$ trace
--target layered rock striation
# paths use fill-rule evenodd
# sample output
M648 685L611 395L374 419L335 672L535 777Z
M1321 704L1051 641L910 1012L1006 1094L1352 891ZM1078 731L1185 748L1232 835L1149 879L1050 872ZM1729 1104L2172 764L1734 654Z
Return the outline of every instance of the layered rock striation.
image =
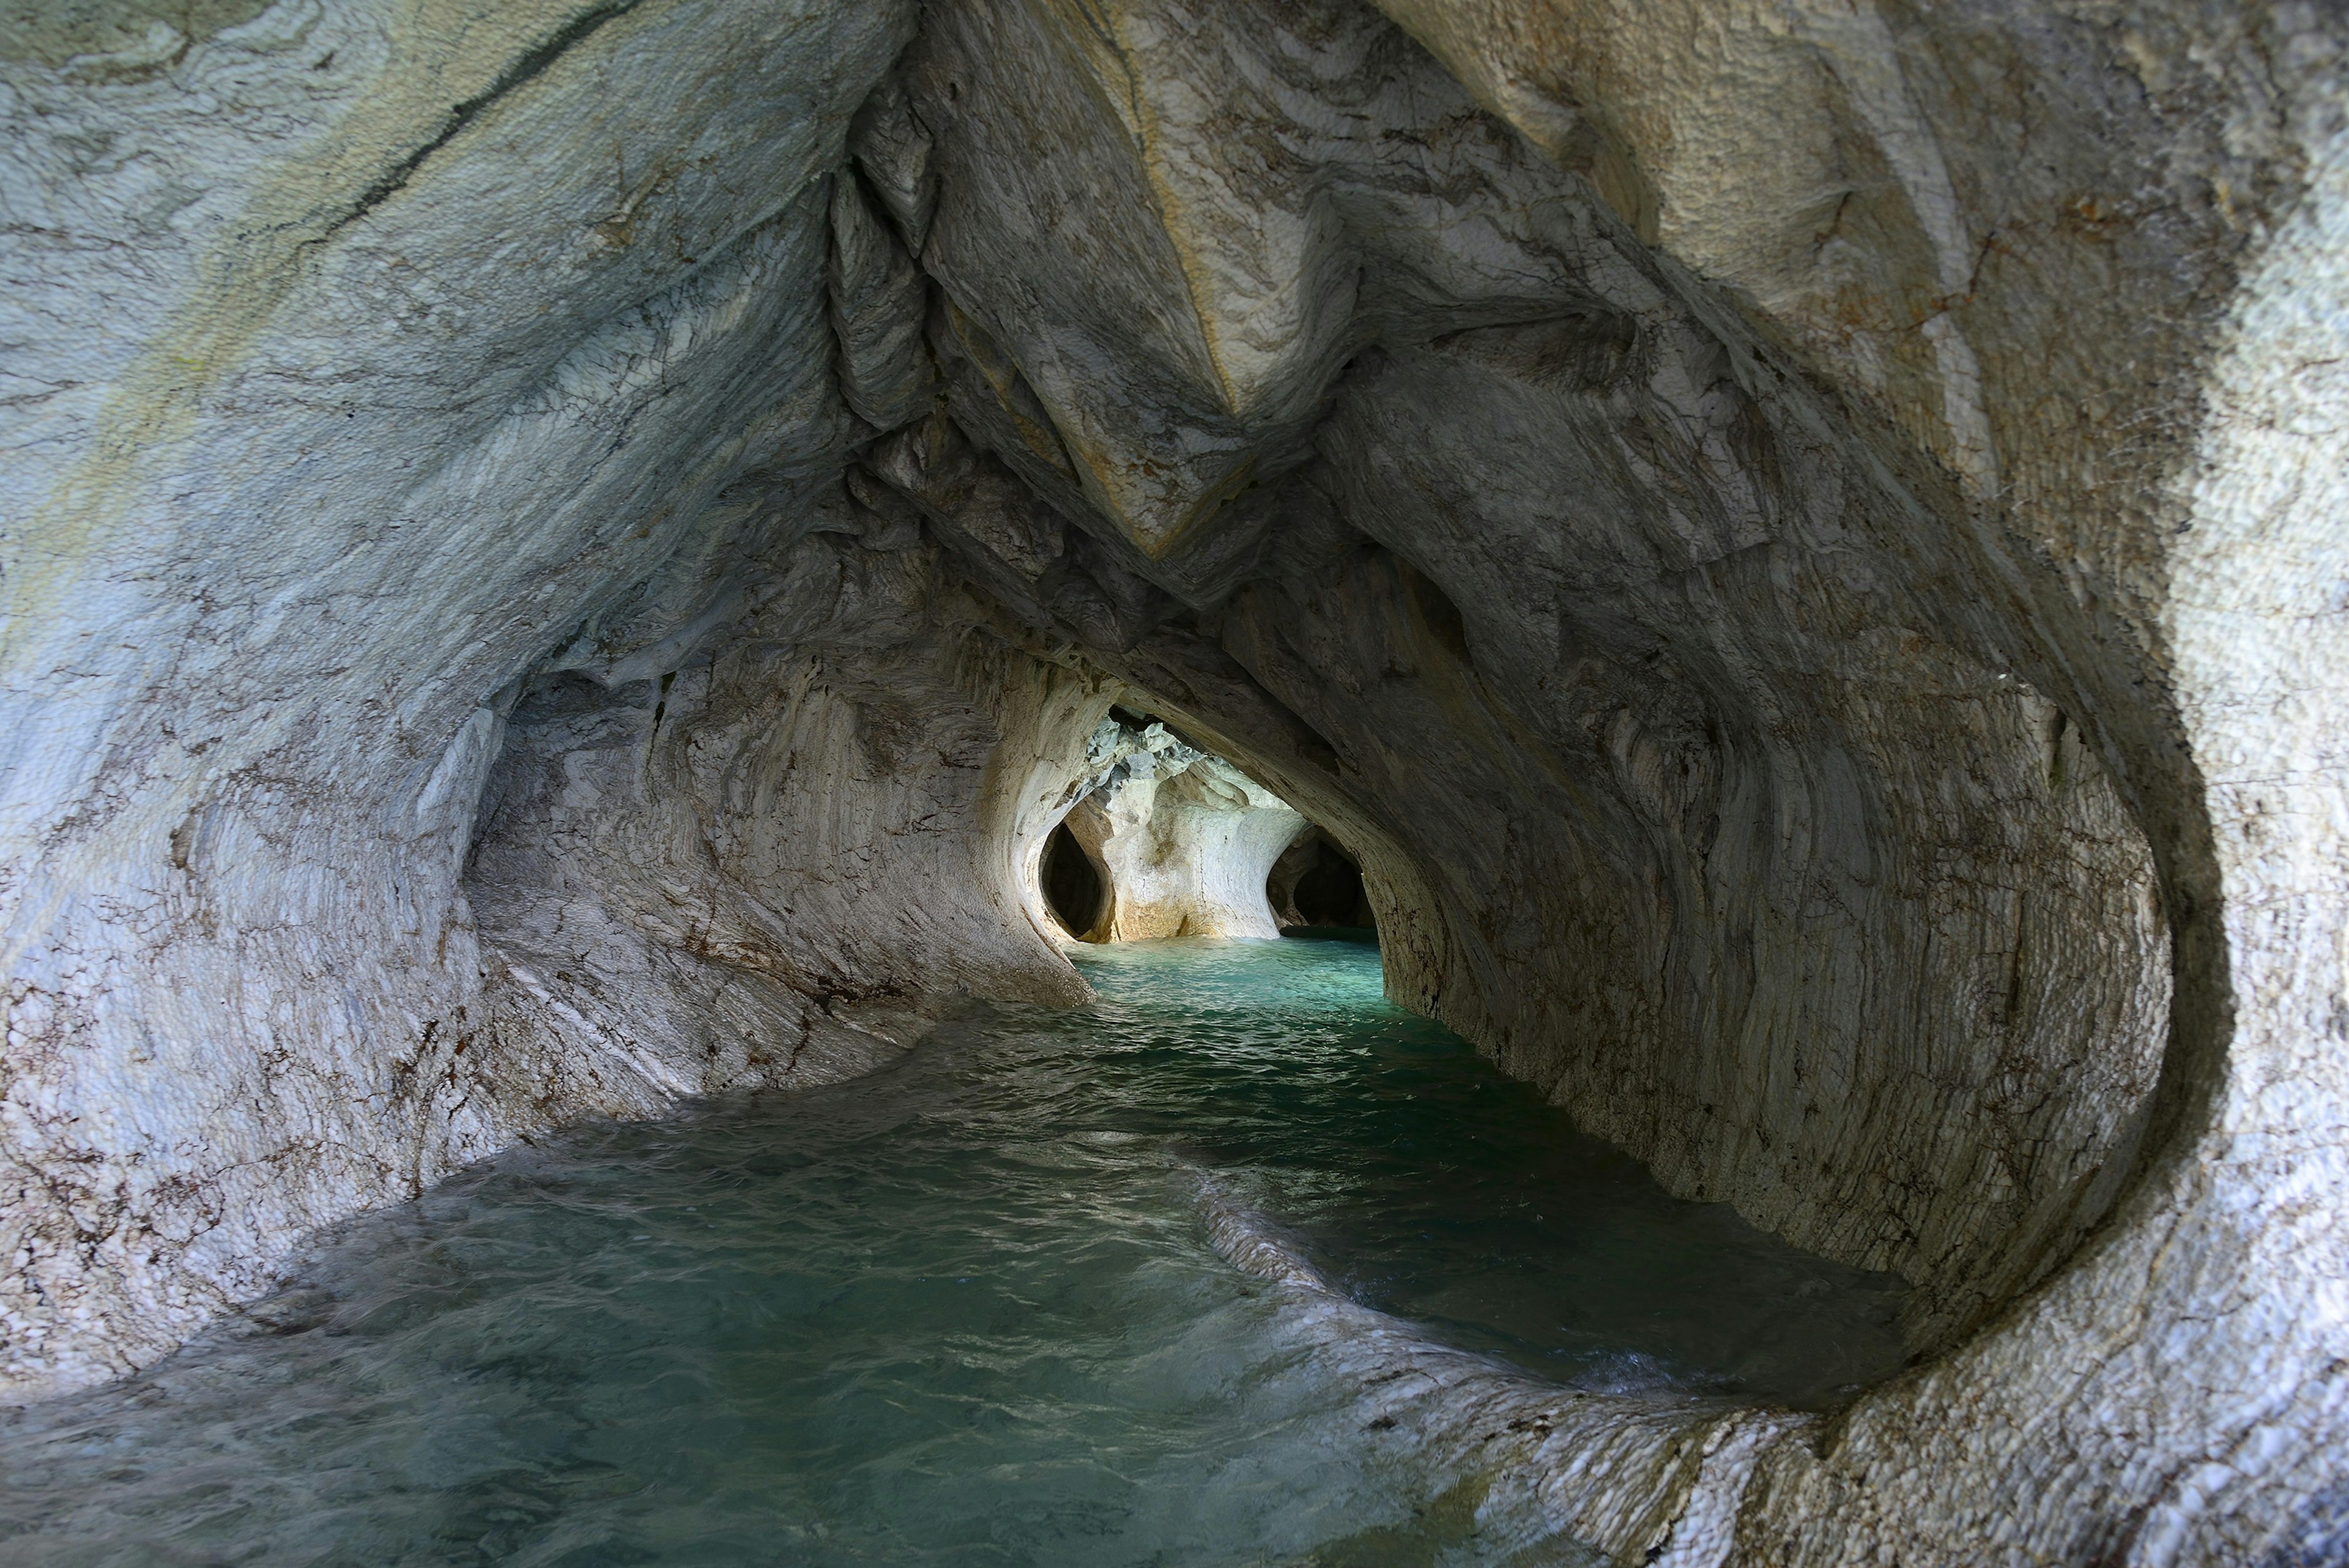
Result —
M0 911L9 984L0 1107L0 1375L24 1397L141 1366L264 1284L294 1238L548 1126L729 1087L838 1078L889 1058L952 996L1078 999L1039 880L1048 837L1100 783L1097 736L1113 704L1162 715L1230 766L1185 761L1093 825L1126 936L1245 903L1200 861L1156 892L1138 872L1214 815L1255 898L1309 820L1358 861L1396 999L1444 1019L1687 1196L1721 1200L1799 1244L1911 1281L1916 1368L1817 1428L1753 1420L1717 1459L1702 1433L1548 1455L1542 1494L1622 1561L2320 1563L2344 1550L2344 1025L2339 410L2349 405L2341 25L2320 8L1617 5L1609 0L832 3L297 0L174 8L113 1L0 24L7 451L0 483Z

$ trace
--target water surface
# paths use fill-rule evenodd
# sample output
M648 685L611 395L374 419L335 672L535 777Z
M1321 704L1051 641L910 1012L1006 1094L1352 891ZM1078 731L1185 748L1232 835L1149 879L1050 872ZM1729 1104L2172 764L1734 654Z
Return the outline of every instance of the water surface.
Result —
M1364 1436L1362 1392L1322 1375L1278 1289L1233 1269L1208 1243L1195 1203L1198 1168L1277 1220L1353 1299L1561 1385L1826 1407L1898 1364L1892 1283L1792 1251L1714 1206L1678 1202L1443 1030L1381 1001L1376 950L1347 942L1179 942L1103 947L1081 961L1101 999L1081 1012L974 1006L882 1075L814 1092L712 1102L662 1122L575 1128L326 1237L283 1295L130 1383L0 1417L0 1560L11 1564L977 1564L1464 1563L1487 1562L1470 1519Z

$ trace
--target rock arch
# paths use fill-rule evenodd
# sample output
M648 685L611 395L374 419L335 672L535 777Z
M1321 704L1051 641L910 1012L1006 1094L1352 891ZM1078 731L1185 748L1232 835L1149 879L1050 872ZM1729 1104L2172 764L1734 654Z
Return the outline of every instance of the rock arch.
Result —
M812 4L789 15L700 0L508 7L456 27L432 5L287 1L171 12L129 5L3 36L12 275L0 663L0 912L10 991L0 1121L0 1376L28 1396L141 1366L263 1284L302 1229L398 1196L539 1127L730 1085L817 1082L887 1060L944 996L1080 997L1042 901L1040 864L1112 705L1158 715L1358 856L1396 1000L1444 1018L1688 1195L1721 1199L1796 1242L1910 1279L1917 1369L1807 1435L1765 1426L1567 1455L1556 1505L1625 1560L2144 1562L2294 1563L2340 1549L2342 1099L2337 598L2341 34L2317 9L1737 7L1514 0L1472 4Z

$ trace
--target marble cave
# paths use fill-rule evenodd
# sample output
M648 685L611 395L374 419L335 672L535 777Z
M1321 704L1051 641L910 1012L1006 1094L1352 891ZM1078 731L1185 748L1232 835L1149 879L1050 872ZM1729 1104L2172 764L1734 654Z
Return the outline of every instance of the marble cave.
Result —
M2349 1563L2349 12L2314 0L10 0L0 7L0 1563L1511 1564L2312 1568Z

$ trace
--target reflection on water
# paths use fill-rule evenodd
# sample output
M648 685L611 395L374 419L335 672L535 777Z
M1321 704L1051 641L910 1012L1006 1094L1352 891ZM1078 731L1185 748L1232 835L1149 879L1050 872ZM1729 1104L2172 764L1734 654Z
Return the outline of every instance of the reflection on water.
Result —
M1287 1322L1282 1294L1217 1255L1197 1212L1199 1168L1278 1220L1332 1282L1438 1338L1586 1390L1649 1389L1819 1406L1897 1364L1892 1282L1792 1252L1715 1207L1676 1202L1441 1029L1381 1002L1376 950L1345 942L1180 942L1104 947L1081 957L1101 1001L1081 1012L975 1007L884 1075L822 1091L713 1103L664 1122L578 1128L341 1231L278 1299L129 1384L0 1417L0 1559L11 1564L1116 1564L1485 1563L1470 1502L1365 1442L1361 1390L1333 1383Z

